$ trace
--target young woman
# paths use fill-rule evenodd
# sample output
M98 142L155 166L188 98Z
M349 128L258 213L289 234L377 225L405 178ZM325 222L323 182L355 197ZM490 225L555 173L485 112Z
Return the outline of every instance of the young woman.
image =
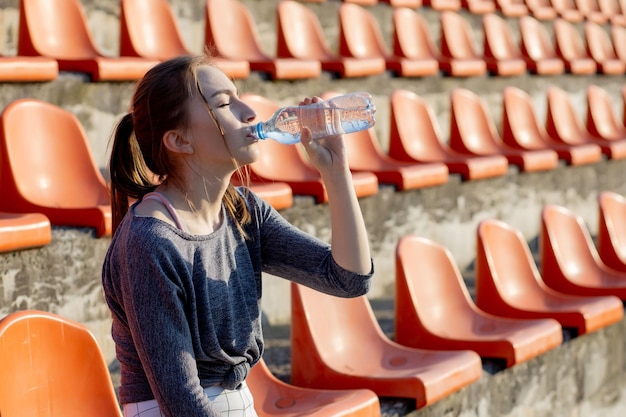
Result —
M259 150L251 131L257 114L239 98L233 82L204 56L175 58L155 66L138 82L130 110L116 126L110 161L114 235L103 265L102 279L105 297L113 317L112 334L121 368L120 398L126 417L256 416L245 377L263 353L260 301L262 293L261 272L267 272L336 296L353 297L368 293L373 270L366 231L353 186L341 136L311 141L308 128L303 133L303 145L327 186L332 229L331 246L299 230L247 188L231 186L231 175L257 159ZM316 97L303 99L301 105L320 100ZM129 207L129 199L137 200Z

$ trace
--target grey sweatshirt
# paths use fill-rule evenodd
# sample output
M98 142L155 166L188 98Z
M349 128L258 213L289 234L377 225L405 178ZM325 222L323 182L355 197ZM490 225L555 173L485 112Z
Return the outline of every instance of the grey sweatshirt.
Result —
M338 297L353 297L367 294L373 274L361 275L347 271L334 262L328 244L301 231L289 223L267 203L251 192L247 198L253 221L246 227L247 241L237 230L234 220L225 214L221 226L211 234L200 236L190 235L167 223L150 217L133 216L133 206L116 231L104 261L102 279L105 298L112 315L112 334L121 368L120 400L122 404L156 399L164 415L170 417L218 416L203 391L203 387L219 384L231 389L240 384L263 353L260 300L262 295L261 272L267 272Z

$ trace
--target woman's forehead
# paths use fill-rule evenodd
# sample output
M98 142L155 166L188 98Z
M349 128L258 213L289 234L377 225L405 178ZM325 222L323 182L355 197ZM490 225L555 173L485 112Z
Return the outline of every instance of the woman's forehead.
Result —
M233 83L222 70L210 65L203 65L197 68L197 78L205 97L208 99L216 92L227 90L228 91L235 91L235 87Z

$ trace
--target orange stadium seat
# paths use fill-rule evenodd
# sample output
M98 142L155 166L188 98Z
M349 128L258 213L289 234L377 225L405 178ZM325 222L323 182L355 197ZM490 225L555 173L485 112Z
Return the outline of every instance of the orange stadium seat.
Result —
M392 18L393 34L393 39L392 44L393 52L390 59L387 60L387 67L402 76L415 77L420 77L432 75L437 75L439 72L439 62L437 58L439 54L437 47L430 36L428 25L422 16L415 11L405 7L399 7L394 10Z
M45 215L38 213L14 213L0 212L0 253L20 250L44 246L51 242L51 227L50 222Z
M583 74L588 75L597 73L597 64L587 52L585 43L581 35L573 24L561 18L558 18L553 21L553 27L555 39L555 50L557 54L564 62L566 71L573 74Z
M322 69L319 61L310 59L282 58L268 55L262 48L254 18L248 7L238 0L206 0L205 15L205 45L217 56L227 60L248 61L251 70L266 74L272 79L305 79L318 78L321 74Z
M509 17L513 17L517 18L519 17L528 15L529 13L528 7L526 5L524 0L495 0L497 10L501 12L503 16Z
M440 14L440 28L441 32L440 41L440 48L441 54L439 58L440 69L448 75L458 77L486 75L487 71L486 64L481 54L478 52L474 42L473 30L468 21L461 15L455 12L445 11Z
M273 417L277 416L290 417L308 416L317 417L381 417L379 397L373 392L365 389L356 390L328 390L304 388L288 384L274 377L262 358L251 370L246 380L254 397L255 410L260 417Z
M525 3L529 10L529 14L534 18L540 20L545 20L549 21L555 19L557 15L556 9L555 11L550 0L525 0Z
M542 75L561 75L565 70L565 66L563 60L557 55L549 33L545 26L539 21L533 17L529 16L523 16L518 21L520 36L520 49L523 57L527 65L527 69L532 73Z
M340 298L331 296L292 282L291 287L292 310L291 339L292 383L302 387L333 389L348 389L363 388L373 390L377 395L415 399L418 409L433 403L478 380L483 372L480 357L472 351L444 351L424 350L403 346L389 339L382 331L375 317L367 296L352 298Z
M575 0L576 7L581 13L584 17L587 22L592 22L600 24L605 24L608 20L608 16L605 15L600 8L598 0Z
M373 172L377 177L379 183L393 184L398 191L420 188L445 184L448 180L448 170L445 164L441 162L423 163L399 161L392 158L385 154L380 147L378 139L375 135L375 130L371 128L366 130L345 135L345 143L350 169L354 172ZM340 94L333 92L327 92L320 96L324 99L329 99Z
M309 195L314 196L317 203L323 203L328 201L327 193L319 172L307 162L304 156L302 156L297 146L282 144L267 138L267 140L259 141L260 151L260 159L250 165L251 176L254 181L267 182L286 182L292 189L294 195ZM241 95L241 99L254 109L259 120L266 120L279 108L278 104L260 95L246 93ZM372 196L378 192L378 179L372 172L356 172L352 174L355 191L358 197Z
M543 280L527 243L521 232L501 221L493 219L480 221L477 231L476 284L476 303L483 310L502 317L526 319L547 318L555 319L565 328L576 329L578 335L589 333L620 321L624 314L622 301L615 296L578 296L561 293L548 287Z
M14 56L0 55L0 82L42 82L55 80L58 76L58 62L54 59L38 56Z
M626 274L626 198L618 193L607 191L601 191L598 197L599 220L598 223L597 247L600 259L610 268Z
M626 71L626 62L622 62L617 55L613 46L611 38L608 32L600 24L592 22L586 22L584 26L584 30L586 42L586 49L587 53L597 63L597 72L609 75L623 75Z
M430 240L414 236L406 236L400 239L396 248L395 325L395 338L400 344L415 348L430 349L473 350L484 358L496 358L504 361L507 368L524 362L560 345L562 341L562 329L557 321L550 319L516 319L499 317L483 311L475 305L464 282L463 277L449 250Z
M95 338L88 328L80 324L54 314L41 311L26 310L12 313L0 320L0 399L2 416L26 416L71 417L87 416L100 417L123 417L120 409L106 362Z
M433 67L426 67L427 73L423 74L423 66L421 60L414 63L403 57L396 57L389 52L383 39L381 29L375 17L365 8L355 4L343 3L339 9L339 56L368 60L377 59L385 62L385 68L392 71L401 76L433 75Z
M293 0L283 0L277 4L277 57L282 58L311 59L320 61L322 70L337 74L342 78L355 77L360 77L385 73L385 62L378 57L372 58L357 58L340 56L329 47L320 21L314 11L300 2Z
M551 4L556 11L558 16L566 21L575 23L583 21L584 17L577 7L575 0L551 0Z
M480 14L493 13L496 9L496 5L495 0L461 0L461 4L463 8L468 10L472 14Z
M595 137L607 140L626 140L626 128L616 116L615 111L615 106L609 93L599 86L593 85L588 85L586 92L587 109L586 122L586 127L588 132Z
M626 28L618 25L612 24L610 28L611 41L613 45L615 53L621 62L626 63Z
M584 123L579 116L567 92L558 87L552 86L548 88L547 99L547 114L546 129L549 135L556 140L568 144L577 145L583 143L593 143L601 147L603 154L612 159L621 159L626 157L626 140L623 138L598 138L593 136L587 129Z
M523 149L551 149L558 153L559 158L574 166L595 163L602 159L602 150L598 145L590 143L570 144L555 141L549 136L544 127L538 120L533 108L532 100L528 93L516 87L509 86L504 89L503 94L502 137L503 142L512 147Z
M506 175L508 168L507 159L501 155L482 156L464 155L453 150L444 142L438 122L432 110L423 99L416 94L407 90L398 89L393 91L390 97L390 114L391 112L389 155L395 159L410 162L420 162L424 163L441 162L445 163L450 173L460 174L464 180L473 180Z
M175 16L171 6L166 0L121 0L120 15L120 56L139 57L160 61L183 55L195 55L188 48L183 39ZM249 63L244 60L239 61L214 58L216 65L232 78L246 78L250 72Z
M626 275L610 268L601 261L597 250L583 220L565 207L554 205L546 205L542 211L542 227L540 239L541 273L546 284L557 291L569 294L588 296L611 295L619 297L622 301L626 301Z
M521 75L525 74L527 69L526 63L519 47L514 38L509 25L503 18L493 13L483 15L482 21L483 39L483 53L487 68L492 73L501 76Z
M475 155L504 155L510 164L517 165L522 172L530 172L555 169L558 165L558 154L552 149L537 149L529 150L510 147L502 142L484 101L476 94L466 89L456 87L450 94L451 111L450 122L450 147L458 152Z
M79 0L20 0L20 15L18 35L18 55L27 56L41 56L57 60L59 71L75 71L89 74L94 81L127 81L138 80L159 61L133 57L117 57L105 56L99 49L95 43L83 9Z
M626 26L626 16L624 13L618 0L598 0L598 6L601 12L608 18L611 25Z
M0 117L0 187L3 197L0 201L0 211L28 213L41 213L48 217L52 225L66 225L95 228L97 238L112 233L111 212L109 191L104 179L93 159L83 127L75 115L59 107L34 99L19 99L6 106Z
M406 62L406 65L411 67L412 71L407 71L407 74L413 73L418 76L435 75L439 74L439 67L438 58L439 52L430 35L428 26L424 18L414 10L407 8L398 8L394 10L392 17L393 33L393 39L392 43L393 53L400 63Z

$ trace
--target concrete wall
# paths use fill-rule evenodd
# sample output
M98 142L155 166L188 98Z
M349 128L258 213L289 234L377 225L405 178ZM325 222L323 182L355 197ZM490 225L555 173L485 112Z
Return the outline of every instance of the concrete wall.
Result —
M433 239L450 249L471 288L476 226L484 218L498 218L518 228L535 249L540 223L540 211L545 204L561 204L582 216L593 234L597 229L597 196L601 190L611 190L626 195L626 161L605 161L582 167L561 166L550 172L522 174L512 167L506 177L466 182L454 175L446 185L404 192L382 185L377 195L361 200L377 269L371 299L389 299L393 296L395 243L405 234L416 234ZM480 382L421 415L506 416L572 416L616 415L591 412L592 408L609 409L614 403L623 404L623 348L626 337L623 323L594 335L577 339L556 351L515 369L483 378ZM103 303L100 285L100 267L110 239L96 239L92 230L54 226L52 243L44 248L0 254L0 317L15 310L38 309L55 312L85 324L95 333L108 361L114 362L109 315ZM571 96L582 118L585 110L585 88L591 84L600 85L612 95L617 115L622 115L621 89L625 78L601 76L541 76L449 78L438 76L419 79L395 78L389 74L352 80L335 80L325 73L320 79L299 81L268 81L254 73L249 79L236 82L241 91L258 93L283 104L292 104L304 96L331 90L339 92L365 90L373 94L378 110L376 133L383 149L387 149L389 121L388 96L394 89L403 88L416 92L432 105L445 137L449 130L449 92L455 87L464 87L478 93L486 102L498 126L501 118L501 90L508 85L518 86L532 95L537 114L542 121L545 117L545 93L548 86L555 85L565 89ZM96 163L105 170L108 152L108 143L115 121L127 110L134 83L93 83L83 74L62 73L58 80L48 83L0 84L0 109L17 98L33 97L58 105L76 114L85 128ZM119 8L117 0L82 0L95 38L104 53L117 54ZM282 212L287 219L304 230L325 240L331 239L327 205L315 205L310 197L298 196L293 207ZM202 51L203 29L203 1L171 0L184 37L193 51ZM283 326L289 323L288 282L266 275L263 306L268 326ZM18 11L17 0L0 0L0 53L15 54ZM269 53L274 50L274 0L245 0L254 14L263 44ZM337 33L336 12L340 2L330 1L324 5L308 4L321 18L329 42L335 46ZM382 4L372 8L389 40L390 31L390 8ZM438 38L437 13L424 8L434 39ZM477 32L480 25L478 17L468 16ZM563 412L551 414L552 407Z

